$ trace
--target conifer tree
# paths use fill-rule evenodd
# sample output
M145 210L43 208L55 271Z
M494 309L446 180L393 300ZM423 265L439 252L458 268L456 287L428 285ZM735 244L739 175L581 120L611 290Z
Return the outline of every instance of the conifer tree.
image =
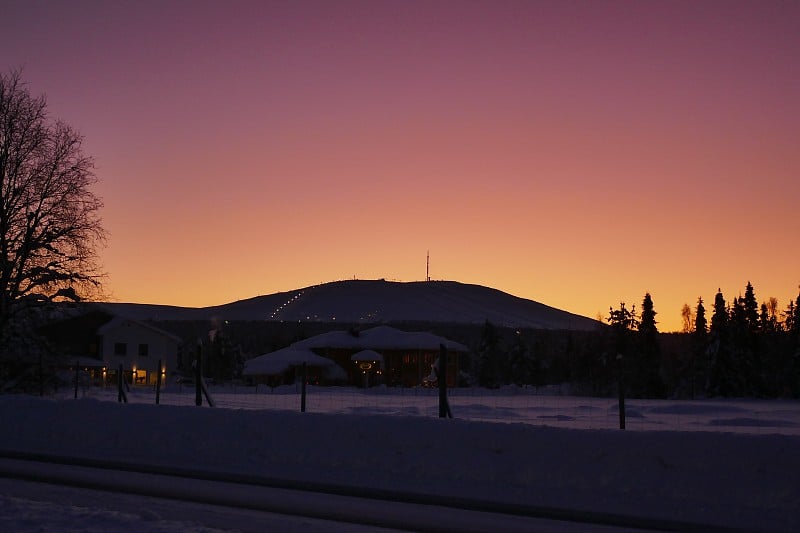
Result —
M655 317L657 313L654 309L654 305L650 294L646 293L643 300L641 318L638 327L639 331L646 334L654 334L658 333Z
M783 324L784 330L790 333L790 334L795 333L796 328L795 311L795 302L792 300L790 300L786 310L783 314L784 320Z
M695 313L695 321L693 334L692 350L688 367L690 391L690 397L694 399L696 391L696 387L698 376L704 376L706 369L706 362L704 356L708 342L707 321L705 315L705 310L702 297L699 297Z
M731 367L728 375L731 395L760 395L763 391L763 367L758 343L759 321L758 309L751 283L748 282L745 296L734 299L730 312L729 332L730 338L730 359Z
M731 369L728 336L728 327L729 319L728 310L721 290L719 288L714 300L713 313L711 318L710 337L707 353L708 378L706 385L707 392L711 394L720 394L724 396L730 394L729 376Z
M759 307L755 295L753 286L749 280L746 286L744 298L742 300L742 304L745 320L750 331L758 331L760 323L759 318Z
M707 333L707 323L705 315L705 310L702 297L698 297L698 303L696 308L695 317L695 325L694 330L695 334L705 336Z
M637 383L633 383L631 388L634 393L647 396L659 396L663 394L663 386L660 374L660 349L658 339L657 323L655 319L657 313L654 309L654 305L650 294L646 293L643 300L641 317L638 325L639 337L639 357L635 366Z
M630 380L631 366L628 360L632 354L632 338L633 334L638 328L639 323L635 311L635 306L630 310L627 309L625 303L621 301L619 309L610 308L608 320L612 330L614 339L614 348L615 352L612 356L616 366L618 390L620 398L620 406L624 401L625 391Z
M738 331L747 329L749 325L749 321L747 317L746 309L744 303L744 299L742 296L733 299L729 310L729 326L734 330Z
M728 316L727 305L720 288L718 292L715 296L712 318L711 320L710 333L720 333L726 329L728 321Z
M782 328L784 332L784 349L785 357L782 372L783 381L780 393L790 395L796 398L800 396L800 293L796 300L789 300L786 310L782 312L783 321Z
M766 302L761 303L761 308L759 316L759 330L763 332L771 332L775 330L771 321Z
M620 309L614 310L613 308L609 308L609 316L608 321L617 331L626 331L638 329L639 322L636 315L635 306L630 310L627 309L625 302L620 302Z

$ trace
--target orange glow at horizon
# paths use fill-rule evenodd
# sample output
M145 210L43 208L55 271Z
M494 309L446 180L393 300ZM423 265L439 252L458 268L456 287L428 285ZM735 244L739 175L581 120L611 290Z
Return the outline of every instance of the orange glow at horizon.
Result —
M796 216L800 187L800 4L772 2L498 2L405 4L386 1L205 3L177 1L132 6L88 1L85 10L12 1L5 14L9 29L0 33L1 69L21 65L33 94L47 93L50 112L85 134L85 151L95 157L110 238L102 257L112 300L204 307L341 279L424 280L426 250L431 252L431 278L484 285L593 318L624 301L639 308L645 292L651 292L661 331L679 330L682 306L703 297L708 311L719 287L729 302L751 281L760 302L774 296L783 310L800 285L800 217Z

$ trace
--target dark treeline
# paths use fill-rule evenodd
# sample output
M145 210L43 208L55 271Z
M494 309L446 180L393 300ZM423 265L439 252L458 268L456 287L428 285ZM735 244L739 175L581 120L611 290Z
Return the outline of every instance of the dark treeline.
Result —
M693 328L687 334L691 339L691 347L678 362L675 373L683 390L688 386L690 394L698 392L715 396L741 396L772 397L800 395L800 295L779 313L774 297L759 306L752 283L748 282L744 294L727 302L720 290L716 293L709 319L702 298L698 299L694 314Z
M748 282L744 294L727 302L719 289L711 310L707 310L701 297L693 311L684 307L684 334L657 334L653 305L649 293L644 297L641 318L621 304L619 309L611 309L609 318L618 365L617 371L631 395L645 397L680 397L713 396L736 397L800 397L800 295L780 313L774 297L759 306L752 283Z
M716 294L712 308L706 311L704 300L699 298L684 333L658 333L655 308L651 295L645 294L640 312L623 304L609 310L608 326L599 325L596 331L541 330L511 328L493 324L397 323L388 324L409 331L428 331L466 345L471 351L459 359L459 385L495 388L506 385L535 386L568 384L573 393L597 396L616 396L621 379L627 395L641 398L730 396L739 397L800 397L800 295L781 312L773 299L758 305L752 284L748 283L744 295L727 302L720 291ZM204 353L204 371L208 376L224 381L239 378L244 360L285 347L293 342L335 329L364 329L373 325L314 322L297 323L232 321L212 324L208 322L160 322L159 326L184 338L183 364L189 369L199 343Z

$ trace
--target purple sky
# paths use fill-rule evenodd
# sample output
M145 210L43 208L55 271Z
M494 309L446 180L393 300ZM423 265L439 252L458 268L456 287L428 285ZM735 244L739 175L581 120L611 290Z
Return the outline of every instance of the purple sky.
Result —
M800 2L621 2L207 2L1 1L0 69L20 67L34 94L47 93L51 112L84 133L86 151L96 157L109 244L102 254L110 296L118 300L185 305L210 305L342 278L424 279L426 250L431 249L431 277L486 285L592 317L623 300L639 304L646 290L651 292L664 330L678 328L681 304L711 299L719 286L730 300L751 280L761 301L775 295L784 309L800 283L797 201L800 196Z

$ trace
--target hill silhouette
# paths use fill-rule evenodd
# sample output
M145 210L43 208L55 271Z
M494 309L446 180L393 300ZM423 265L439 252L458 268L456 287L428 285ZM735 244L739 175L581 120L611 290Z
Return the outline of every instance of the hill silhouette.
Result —
M193 308L148 304L114 303L104 304L111 312L140 320L207 320L215 317L226 320L247 321L258 320L296 322L378 323L423 322L466 324L478 324L488 320L494 324L509 327L544 329L593 330L600 324L595 320L483 286L450 281L396 282L381 280L347 280L322 284L285 292L251 298L217 306Z

